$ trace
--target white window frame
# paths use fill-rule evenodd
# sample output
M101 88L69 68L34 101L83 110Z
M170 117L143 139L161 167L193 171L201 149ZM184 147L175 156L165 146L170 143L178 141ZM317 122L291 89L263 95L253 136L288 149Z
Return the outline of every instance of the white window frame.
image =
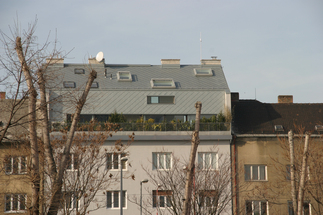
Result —
M176 88L174 80L171 78L152 78L150 82L151 86L153 89L156 88L166 89L169 88Z
M119 171L121 170L121 166L122 164L122 169L123 171L127 171L127 162L129 161L122 161L125 163L123 164L120 163L120 159L123 157L126 157L126 153L117 153L111 152L113 153L106 153L106 169L112 171L110 170ZM115 168L114 164L114 160L115 156L119 157L117 158L118 168ZM112 156L111 157L111 161L108 161L108 155ZM111 162L111 168L109 168L109 164L107 163Z
M118 71L117 73L117 77L118 81L121 81L132 82L132 76L130 71Z
M26 174L27 172L27 157L25 156L11 156L5 159L8 159L5 162L5 172L7 175L16 174ZM17 159L18 159L17 173L14 173L14 160ZM26 170L22 170L22 158L26 159L25 160L25 167L24 169ZM10 170L12 171L8 172L7 170L7 167L8 163L10 166Z
M172 153L170 152L153 152L152 155L152 160L153 170L168 170L172 169ZM167 167L167 158L169 154L169 168L165 168ZM163 159L163 164L160 163L161 159ZM153 159L156 158L156 161ZM163 156L163 158L160 157Z
M70 153L70 160L67 162L70 162L71 167L70 169L68 165L66 169L68 171L78 171L79 161L77 160L75 164L75 155L77 154L73 153ZM75 166L76 164L77 168Z
M26 207L27 199L27 194L5 194L5 203L4 207L5 213L10 213L15 212L15 213L19 212L23 212L26 211L27 205ZM13 210L14 198L15 195L18 195L17 204L17 210ZM21 202L20 200L21 196L24 196L25 203L24 204L24 208L26 209L21 209ZM10 210L7 210L7 199L8 195L10 198Z
M268 181L267 169L267 165L251 164L247 164L249 165L244 165L245 177L245 181ZM260 179L260 167L263 166L265 167L265 179ZM258 172L257 179L253 179L254 175L253 174L253 169L255 165L258 169ZM249 178L251 179L247 180L246 177L246 167L250 167L250 173Z
M120 209L121 201L120 190L109 190L107 191L106 192L106 208L109 209ZM118 193L118 205L116 208L114 205L114 193ZM123 199L125 203L125 206L122 208L125 209L127 208L127 191L125 190L122 191L126 194L125 195ZM111 193L111 207L108 207L108 193Z
M157 190L153 190L153 203L154 203L155 200L155 205L153 204L153 208L159 208L164 209L170 207L171 207L171 196L172 194L163 195L163 194L160 195L159 193L169 192L173 192L169 190L158 190L158 193ZM164 206L163 207L161 203L162 201ZM163 199L161 202L161 197ZM155 192L155 196L154 194ZM169 199L169 203L168 201Z
M252 204L252 211L251 215L253 215L257 214L261 215L262 207L261 209L262 204L260 204L265 202L266 204L266 215L269 215L269 208L268 201L264 200L248 200L247 199L245 208L246 214L248 214L247 211L247 202L251 202ZM258 207L259 211L258 210L256 214L255 212L255 203L258 203Z
M198 152L198 167L203 170L218 170L218 153L214 152ZM212 162L213 164L213 159L215 156L215 167L213 167ZM206 166L207 164L211 166L208 167ZM209 157L207 156L210 155ZM208 159L208 164L207 162Z
M302 214L304 214L304 204L308 204L309 206L309 215L312 215L311 208L311 203L308 201L304 201L303 204L303 209ZM288 207L288 214L292 214L290 212L290 208L293 208L293 204L292 201L288 201L287 205Z

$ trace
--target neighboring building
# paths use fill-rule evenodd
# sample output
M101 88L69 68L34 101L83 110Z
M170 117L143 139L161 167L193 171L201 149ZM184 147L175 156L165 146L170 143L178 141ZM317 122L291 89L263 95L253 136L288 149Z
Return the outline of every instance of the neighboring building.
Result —
M104 146L108 148L114 145L115 140L127 141L129 134L135 133L135 140L128 149L131 168L128 164L124 172L128 174L134 172L135 180L130 178L124 179L123 194L127 199L124 205L124 214L132 214L139 213L139 206L129 200L135 198L139 199L140 187L140 181L148 177L142 167L149 168L153 173L157 169L168 169L173 167L174 157L179 158L182 163L188 160L191 146L191 134L194 129L193 122L196 112L194 105L199 100L202 104L201 117L209 118L213 116L230 115L231 107L231 94L223 72L220 59L201 60L201 65L181 65L179 59L167 59L161 60L161 65L147 65L107 64L103 61L99 62L94 59L89 59L89 64L64 64L62 59L48 69L57 77L51 85L50 99L59 101L50 105L50 119L52 124L57 126L61 123L70 121L74 111L71 99L67 99L67 94L73 91L77 92L85 85L90 69L96 70L98 75L93 84L85 106L81 114L80 122L88 122L94 119L100 122L108 121L110 115L115 112L124 114L127 122L121 131L114 134L112 138L108 138ZM216 169L220 168L221 161L216 160L220 157L230 156L231 128L230 122L220 122L222 123L201 124L200 141L198 149L200 160ZM156 212L156 206L162 210L168 205L168 196L173 191L165 190L151 181L143 185L143 198L146 203L144 207L150 211ZM100 192L97 197L103 201L105 205L102 209L93 212L90 214L119 214L120 206L120 186L106 187L104 194ZM120 155L112 154L107 154L108 169L113 173L119 173L118 163L115 167L110 165L109 161L119 160ZM222 214L232 214L231 199ZM211 190L206 190L203 195L207 197L215 192ZM152 196L156 194L160 196L158 203ZM152 123L138 126L138 122L148 122ZM213 154L209 152L213 149Z
M290 174L289 146L287 139L287 133L292 129L295 134L295 145L296 169L300 171L300 166L304 144L304 135L296 135L306 131L311 133L311 139L310 143L311 155L318 155L314 150L322 150L322 143L321 134L323 131L323 104L294 104L292 96L278 96L278 103L271 104L267 103L262 103L256 100L239 100L239 94L232 92L232 111L233 115L232 126L233 138L232 151L233 173L237 173L233 183L237 185L237 189L232 190L237 194L233 201L234 207L234 214L246 214L250 215L259 214L292 214L290 208L292 205ZM322 214L322 205L317 203L322 200L322 165L323 161L320 155L317 158L311 157L309 159L303 210L304 215L315 214ZM317 201L312 197L317 196ZM299 177L296 182L298 185Z

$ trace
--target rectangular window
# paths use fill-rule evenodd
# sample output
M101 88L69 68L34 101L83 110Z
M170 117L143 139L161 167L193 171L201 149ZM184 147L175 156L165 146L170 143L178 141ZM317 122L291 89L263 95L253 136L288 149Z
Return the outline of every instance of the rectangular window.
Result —
M74 68L74 73L77 74L85 74L85 70L83 69L76 68L75 70Z
M175 102L175 96L147 96L147 104L174 104Z
M120 202L121 200L120 195L120 191L108 191L106 192L107 200L107 208L120 208ZM122 194L123 195L122 202L122 207L125 208L126 208L126 204L127 200L126 191L123 191Z
M212 70L211 69L203 68L195 68L194 71L195 76L213 76Z
M98 82L93 82L91 86L91 88L98 88L99 87Z
M203 190L205 191L200 191L198 199L198 203L199 207L210 207L217 206L218 195L217 191L213 190Z
M64 205L66 210L70 210L79 208L79 204L80 200L78 198L77 192L68 191L64 191L66 192L63 192L63 198L62 198L64 202L63 201L63 205Z
M74 171L78 169L78 155L74 154L76 153L72 153L68 156L67 161L67 170L71 170Z
M200 169L209 170L216 170L217 168L217 159L218 161L217 153L213 152L199 152L198 155L198 166Z
M157 169L162 170L166 170L171 169L171 153L167 153L163 152L164 153L155 152L153 154L152 152L153 159L152 157L153 163L153 170Z
M106 169L113 170L118 170L120 169L119 165L120 160L122 157L126 157L126 154L124 153L107 153L106 156ZM126 169L126 163L124 160L122 163L122 169Z
M309 202L304 202L303 205L303 215L311 215L311 206ZM288 201L288 215L294 215L293 210L293 205L292 201Z
M117 73L117 77L118 81L127 81L132 82L132 76L130 72L128 71L118 71Z
M176 88L175 84L173 79L169 78L152 78L150 82L151 83L151 87L154 88Z
M291 165L286 165L286 178L287 180L291 180Z
M76 86L75 82L71 81L64 81L63 84L64 88L75 88Z
M26 199L27 195L25 194L6 194L5 197L6 202L5 203L5 211L8 212L14 212L26 210Z
M268 213L268 202L266 201L246 201L246 214L249 215L267 215Z
M11 157L13 156L5 158L5 173L8 174L26 174L27 170L27 158L28 157L24 156Z
M267 170L267 166L265 165L245 165L245 180L248 181L262 181L267 180L267 173L266 175Z
M170 190L153 190L153 206L154 208L158 207L161 208L170 207L171 205L171 201L172 191Z

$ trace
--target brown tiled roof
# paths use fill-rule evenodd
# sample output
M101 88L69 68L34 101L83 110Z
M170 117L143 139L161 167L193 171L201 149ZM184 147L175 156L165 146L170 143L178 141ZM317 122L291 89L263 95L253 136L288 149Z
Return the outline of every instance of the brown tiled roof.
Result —
M268 134L287 133L291 128L295 131L301 127L306 131L313 133L318 133L315 129L315 125L323 125L323 103L288 103L290 104L282 103L262 103L256 100L240 100L236 102L232 102L232 111L233 115L232 128L233 133L238 134ZM275 131L274 125L282 125L285 131Z

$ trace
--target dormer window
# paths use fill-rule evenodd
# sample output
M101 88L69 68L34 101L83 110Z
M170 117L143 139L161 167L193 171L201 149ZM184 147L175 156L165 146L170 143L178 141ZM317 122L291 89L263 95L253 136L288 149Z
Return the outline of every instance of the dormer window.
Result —
M93 82L91 86L91 88L98 88L99 87L98 82Z
M154 88L176 88L175 84L173 80L174 79L168 78L153 78L152 80L151 78L150 84L151 82L151 87Z
M132 82L132 76L130 72L128 71L118 71L117 73L117 77L118 81L127 81Z
M85 70L83 69L76 68L75 70L74 68L74 73L77 74L85 74Z
M64 81L63 84L64 88L75 88L76 86L75 82L71 81Z
M276 131L284 131L284 127L281 125L276 125L274 126L275 130Z
M323 125L315 125L315 130L318 131L323 131Z
M194 71L195 76L213 76L212 70L209 68L195 68Z

